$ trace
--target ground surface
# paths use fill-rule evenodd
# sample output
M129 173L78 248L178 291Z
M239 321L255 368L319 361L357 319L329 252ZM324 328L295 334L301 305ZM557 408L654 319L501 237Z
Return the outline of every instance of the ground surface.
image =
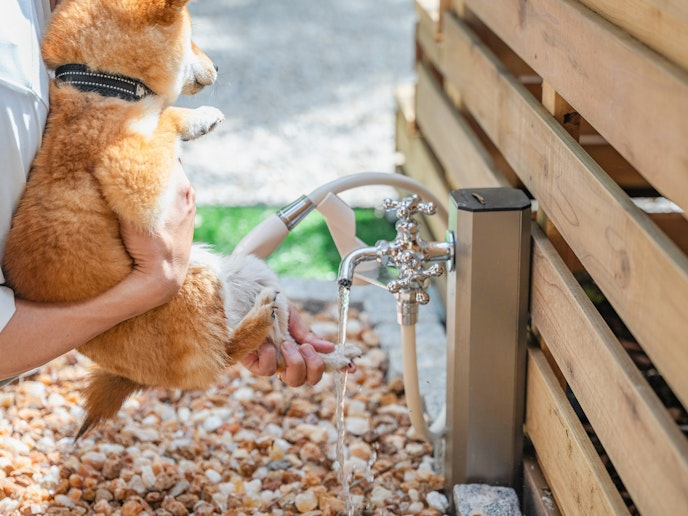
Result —
M317 387L287 388L276 379L255 377L240 367L229 369L210 391L181 392L150 390L127 401L116 420L106 423L74 445L72 439L82 419L78 396L89 363L74 353L46 365L37 373L0 391L0 514L11 516L38 514L169 515L342 514L341 488L334 465L336 434L334 417L336 405L332 377L328 375ZM349 339L366 350L355 373L349 377L346 410L347 443L349 455L347 466L354 470L351 490L358 514L383 515L418 514L426 516L443 514L447 500L441 492L444 477L434 473L431 448L413 437L400 381L385 382L386 355L379 347L379 336L368 324L368 316L353 309L348 327ZM332 305L305 315L316 332L336 340L336 306Z
M198 192L199 204L250 205L257 204L282 205L334 178L366 170L393 172L395 160L394 143L394 87L402 82L409 82L413 76L413 54L414 6L411 0L324 0L315 2L311 0L200 0L190 4L193 20L194 39L219 66L219 77L215 85L194 97L180 99L183 104L195 106L207 104L221 108L227 119L213 134L184 145L184 164ZM391 190L364 188L344 197L361 206L376 206Z

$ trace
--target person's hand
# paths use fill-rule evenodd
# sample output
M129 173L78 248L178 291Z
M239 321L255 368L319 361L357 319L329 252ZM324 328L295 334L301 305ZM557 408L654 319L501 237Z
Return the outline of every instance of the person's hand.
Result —
M314 385L320 381L324 372L325 368L322 358L318 353L331 353L335 348L334 344L314 334L302 318L294 305L289 304L289 331L296 342L286 340L279 345L286 368L280 374L280 378L287 386L296 387L305 384ZM277 367L277 350L271 342L264 342L258 350L248 355L241 363L254 374L261 376L270 376L276 373Z
M175 295L183 283L187 274L194 229L196 212L195 193L184 173L180 163L173 170L171 179L176 189L159 227L152 232L145 231L123 220L120 221L120 230L124 244L134 263L134 268L131 275L133 280L137 281L141 288L141 294L152 308L168 301Z

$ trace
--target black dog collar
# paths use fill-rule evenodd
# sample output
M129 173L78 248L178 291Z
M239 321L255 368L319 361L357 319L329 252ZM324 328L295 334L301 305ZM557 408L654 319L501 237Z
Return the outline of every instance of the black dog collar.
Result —
M107 97L116 97L131 102L140 100L146 96L155 94L141 81L125 76L90 70L85 64L67 64L57 68L55 72L55 79L57 84L68 84L84 92L94 92Z

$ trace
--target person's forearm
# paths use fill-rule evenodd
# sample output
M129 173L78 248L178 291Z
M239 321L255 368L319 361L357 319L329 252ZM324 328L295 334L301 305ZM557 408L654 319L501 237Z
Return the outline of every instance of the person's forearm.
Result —
M34 303L19 299L16 300L16 311L0 335L0 379L12 377L39 366L67 352L84 344L94 337L108 330L121 322L161 304L167 299L162 289L146 284L145 280L134 275L129 277L112 289L97 297L86 301L74 303Z

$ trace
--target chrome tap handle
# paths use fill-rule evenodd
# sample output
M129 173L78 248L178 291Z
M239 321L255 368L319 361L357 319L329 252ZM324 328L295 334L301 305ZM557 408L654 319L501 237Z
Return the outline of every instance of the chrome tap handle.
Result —
M444 270L442 266L438 264L435 264L428 268L429 269L415 271L409 279L416 285L416 300L421 304L427 304L430 298L425 289L425 284L430 277L435 277L443 275Z
M436 205L432 202L421 202L420 197L416 193L398 201L395 201L389 198L385 199L382 204L382 209L395 209L397 219L402 220L412 220L415 214L420 213L427 215L434 215L436 212Z

